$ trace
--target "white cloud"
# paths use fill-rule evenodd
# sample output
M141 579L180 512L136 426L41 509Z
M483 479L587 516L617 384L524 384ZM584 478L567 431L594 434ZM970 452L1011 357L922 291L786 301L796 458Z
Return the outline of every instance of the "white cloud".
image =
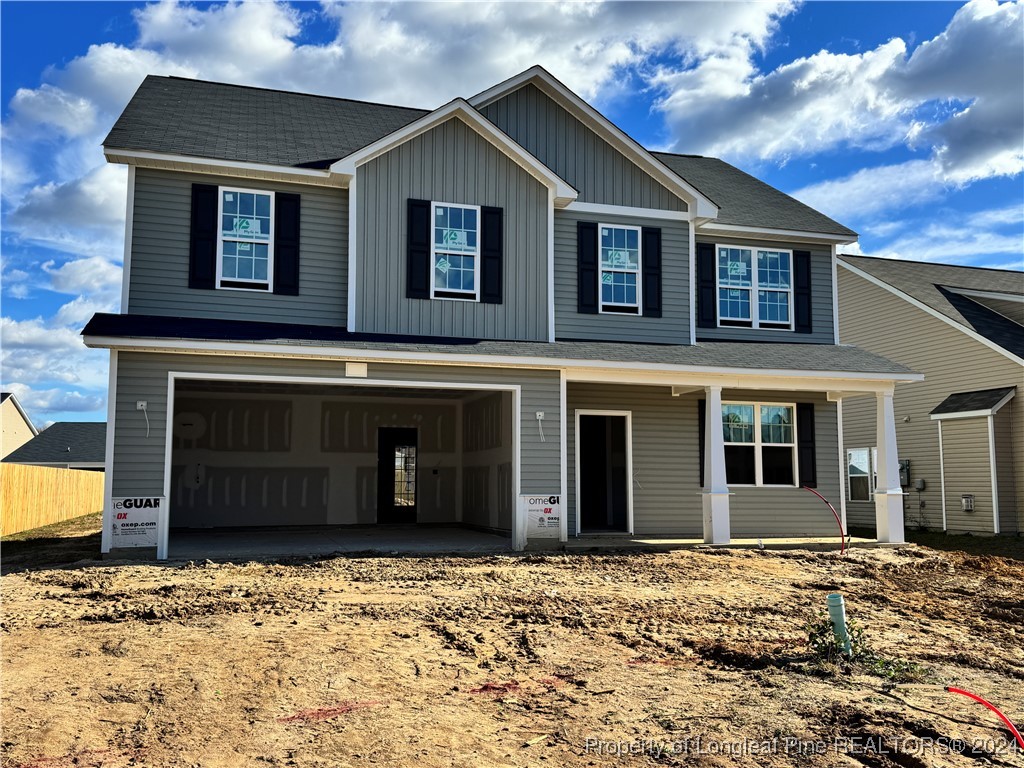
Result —
M49 277L51 290L67 294L86 294L98 300L113 301L119 296L120 291L122 268L99 255L86 258L68 261L57 267L51 262L46 263L41 267Z
M89 413L99 411L104 407L105 401L102 396L86 394L73 390L67 390L59 388L44 390L34 390L21 383L11 383L8 388L17 396L20 403L31 413L37 412L46 414L59 413Z
M912 160L904 163L863 169L843 178L821 182L793 192L794 197L834 218L850 221L869 217L884 212L888 214L901 209L933 201L941 197L944 189L940 170L934 162L927 160Z
M83 96L70 94L58 87L45 83L35 90L19 88L12 99L10 106L15 118L39 126L52 126L67 136L78 136L94 130L96 118L96 109L94 104Z

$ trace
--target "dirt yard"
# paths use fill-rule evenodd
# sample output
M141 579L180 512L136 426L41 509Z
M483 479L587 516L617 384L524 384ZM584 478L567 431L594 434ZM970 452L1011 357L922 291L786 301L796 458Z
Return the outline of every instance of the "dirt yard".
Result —
M41 564L24 545L4 543L2 765L41 768L80 766L602 766L607 765L912 766L1024 765L1024 758L994 713L941 687L959 686L989 699L1019 725L1024 719L1024 561L927 549L857 550L843 558L831 553L724 551L446 558L362 557L271 563L114 564L83 560L61 569ZM808 643L807 624L818 619L827 594L839 590L876 656L851 666L819 662ZM40 545L59 552L59 536Z

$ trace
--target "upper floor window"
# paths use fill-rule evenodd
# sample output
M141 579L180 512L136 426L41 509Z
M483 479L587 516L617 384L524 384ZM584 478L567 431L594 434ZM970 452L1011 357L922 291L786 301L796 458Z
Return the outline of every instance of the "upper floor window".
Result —
M640 237L641 231L639 227L600 224L599 255L600 283L600 312L641 314L641 252Z
M459 205L443 203L432 203L432 221L431 262L432 266L431 296L435 298L459 299L477 301L480 296L479 262L480 252L480 208L476 206Z
M717 288L719 325L759 328L792 329L793 286L792 271L792 251L731 246L717 246Z
M726 403L722 407L722 413L726 466L726 477L728 485L795 486L797 477L797 449L795 425L795 406L790 404Z
M274 255L272 223L274 219L274 192L220 187L217 286L222 288L272 291L273 261Z

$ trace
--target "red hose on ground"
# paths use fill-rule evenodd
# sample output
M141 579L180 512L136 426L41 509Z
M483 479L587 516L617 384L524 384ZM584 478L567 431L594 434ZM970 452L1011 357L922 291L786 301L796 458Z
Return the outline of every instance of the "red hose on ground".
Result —
M841 540L841 556L845 553L846 536L842 524L840 517L831 503L815 490L807 486L802 486L803 489L811 492L824 502L832 512L839 527Z
M981 704L989 709L993 712L1007 725L1021 749L1024 750L1024 738L1014 725L1002 712L989 702L981 697L962 689L948 686L944 688L947 692L959 694L967 697Z

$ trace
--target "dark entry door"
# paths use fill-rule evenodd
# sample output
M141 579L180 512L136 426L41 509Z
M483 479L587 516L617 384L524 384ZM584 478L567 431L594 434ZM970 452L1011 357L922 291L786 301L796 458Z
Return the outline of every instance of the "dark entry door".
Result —
M625 415L580 415L578 436L580 456L580 523L582 532L619 531L628 531L628 485L627 420Z
M378 473L377 522L382 524L415 523L417 519L416 511L417 473L417 430L413 428L378 428Z

